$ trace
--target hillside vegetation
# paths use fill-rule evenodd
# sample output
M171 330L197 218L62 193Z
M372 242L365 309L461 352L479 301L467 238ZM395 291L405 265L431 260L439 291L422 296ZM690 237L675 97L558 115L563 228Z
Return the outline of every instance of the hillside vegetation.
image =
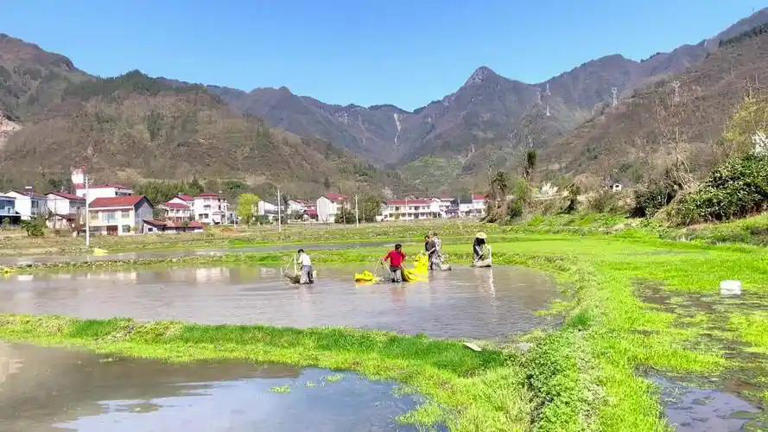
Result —
M746 96L759 91L760 83L768 83L768 34L758 34L753 37L739 39L710 54L702 63L686 72L657 82L635 93L628 101L612 108L582 125L566 138L543 150L542 158L550 171L575 175L587 173L593 183L616 181L628 184L638 184L659 176L672 165L682 163L689 174L696 178L702 178L712 169L728 157L719 144L726 125Z
M29 123L9 138L0 155L0 185L7 187L34 184L41 188L54 184L66 183L71 167L85 165L96 181L120 181L136 183L145 178L166 179L239 179L255 187L266 185L282 185L285 190L297 193L320 193L328 183L337 190L367 190L385 182L386 176L368 164L357 160L322 140L304 138L268 127L258 118L242 116L233 112L217 98L198 86L172 86L134 71L116 78L91 80L71 84L62 91L63 103L45 117Z

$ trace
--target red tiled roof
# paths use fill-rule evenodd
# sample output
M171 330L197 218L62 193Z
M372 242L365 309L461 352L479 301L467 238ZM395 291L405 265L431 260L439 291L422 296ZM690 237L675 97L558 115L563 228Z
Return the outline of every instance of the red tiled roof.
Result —
M345 201L349 198L348 197L344 195L332 193L327 193L329 194L322 195L324 196L328 199L333 202L338 202Z
M190 208L188 205L176 202L168 202L164 204L165 207L173 209L189 210Z
M194 200L194 197L184 194L179 194L175 196L175 197L187 202L190 202Z
M432 203L432 200L426 199L410 199L406 200L392 200L386 201L386 205L428 205Z
M488 197L486 195L480 194L473 194L472 197L473 200L484 200Z
M216 193L202 193L195 197L196 198L217 198L220 196Z
M62 198L72 201L76 201L83 202L85 201L85 199L76 195L64 192L50 192L47 194L51 195L55 195Z
M141 201L146 199L146 197L142 195L129 195L131 196L109 197L95 198L90 204L90 208L117 208L134 207ZM147 200L148 203L152 204Z

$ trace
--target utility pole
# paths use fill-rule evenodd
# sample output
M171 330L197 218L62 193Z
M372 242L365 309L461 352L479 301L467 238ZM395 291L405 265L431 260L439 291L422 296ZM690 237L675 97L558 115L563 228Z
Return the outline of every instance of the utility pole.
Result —
M358 200L358 196L357 194L354 196L355 200L355 204L356 222L356 227L359 227L359 219Z
M277 192L277 196L278 216L278 232L281 232L281 200L280 191L278 187Z
M87 175L84 176L85 192L85 197L86 205L85 210L86 236L86 249L90 249L90 236L89 221L90 217L89 212L89 198L88 194L89 188L89 180Z

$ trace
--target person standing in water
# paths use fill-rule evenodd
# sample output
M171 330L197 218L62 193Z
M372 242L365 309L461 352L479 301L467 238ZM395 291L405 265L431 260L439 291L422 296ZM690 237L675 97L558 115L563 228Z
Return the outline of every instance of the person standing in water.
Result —
M398 243L395 246L394 250L391 250L383 259L382 257L382 262L389 260L390 271L392 276L392 282L402 282L403 264L406 259L406 254L402 250L402 245Z
M299 249L298 254L297 261L301 269L300 278L300 284L314 284L314 272L310 257L303 249Z
M427 253L429 265L429 269L431 270L435 268L436 263L435 259L437 254L437 250L435 241L433 236L431 233L425 237L425 252Z
M490 252L489 248L487 244L487 235L483 232L478 232L475 237L473 245L473 258L474 264L490 259Z

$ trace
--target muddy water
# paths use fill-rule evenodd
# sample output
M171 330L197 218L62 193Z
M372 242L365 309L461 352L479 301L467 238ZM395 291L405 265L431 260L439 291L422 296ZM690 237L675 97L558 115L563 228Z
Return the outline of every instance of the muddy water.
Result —
M410 334L424 333L434 337L453 338L493 338L526 331L548 323L546 319L535 315L535 311L543 309L556 294L554 283L543 274L522 268L500 267L489 269L456 268L452 271L434 273L428 283L355 285L352 274L362 269L358 266L320 267L317 283L311 286L291 285L281 276L279 267L233 267L184 268L115 272L26 275L15 275L0 280L0 312L35 314L60 314L88 318L129 317L142 320L179 320L203 323L265 324L296 327L341 326L390 330Z
M149 251L116 253L99 256L87 255L41 255L19 256L0 256L0 266L16 266L34 264L52 264L76 262L89 262L123 260L143 260L191 257L199 257L220 256L233 253L258 253L295 251L300 245L294 244L288 245L276 245L233 248L210 249L198 250L194 249ZM311 244L300 246L309 250L335 250L382 246L390 243L376 242L362 243Z
M731 432L768 430L768 424L761 420L761 409L732 394L716 390L699 388L689 384L678 382L670 378L655 376L650 379L661 389L661 399L668 422L677 432Z
M297 369L281 366L262 366L240 363L202 363L171 365L155 361L99 357L85 352L0 343L0 430L5 432L56 431L67 430L86 431L300 431L335 431L340 430L373 431L414 430L396 423L396 417L416 407L417 401L410 397L393 395L394 385L386 382L371 382L349 373L338 374L322 369ZM276 387L291 389L286 393L278 393Z

